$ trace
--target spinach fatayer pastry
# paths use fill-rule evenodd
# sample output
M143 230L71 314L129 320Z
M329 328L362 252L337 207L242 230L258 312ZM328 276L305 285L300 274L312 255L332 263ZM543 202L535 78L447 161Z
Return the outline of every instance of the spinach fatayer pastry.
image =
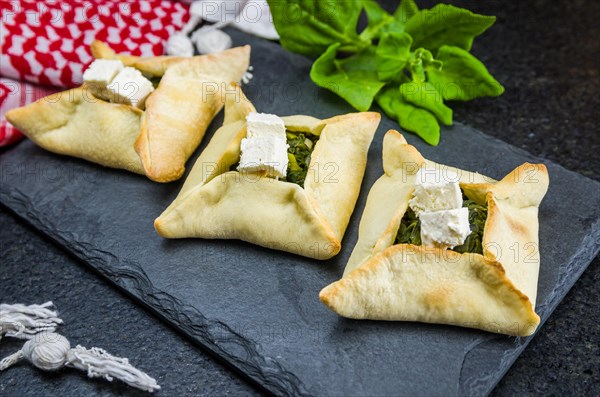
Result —
M236 85L236 95L226 95L224 125L218 130L198 159L176 199L155 221L155 227L159 235L168 238L185 238L189 237L238 239L264 246L318 259L327 259L337 254L341 247L341 241L356 203L365 169L368 149L380 120L379 113L368 112L348 114L323 120L301 115L278 118L273 115L256 114L253 106ZM246 156L258 155L257 159L281 155L287 158L270 167L266 163L247 161ZM254 130L255 120L264 120L264 129ZM282 171L281 163L287 164L287 172Z
M359 228L359 238L341 279L324 288L320 293L320 300L332 310L345 317L356 319L415 321L456 325L516 336L527 336L534 332L541 320L534 310L540 261L538 246L538 208L548 188L549 180L546 168L543 164L522 164L498 182L481 175L438 164L427 160L396 131L391 130L384 136L383 153L384 175L372 186ZM454 185L465 209L451 209L457 196L449 182L419 184L419 176L433 170L434 175L447 174L455 177ZM460 222L453 218L460 210L468 213L465 243L453 240L462 233ZM428 223L432 217L449 223Z
M178 179L183 175L185 163L201 141L209 124L224 105L224 91L229 83L240 81L249 66L250 46L238 47L219 53L188 58L162 57L141 58L116 54L101 42L93 42L92 51L95 56L112 60L113 64L106 67L106 62L98 68L97 78L101 80L114 65L115 71L100 90L96 84L85 83L80 87L44 98L29 105L9 111L6 115L7 119L33 141L44 149L57 153L82 158L105 166L124 169L147 176L156 182L168 182ZM107 89L114 85L118 90L117 79L122 90L134 97L145 90L147 95L137 103L124 95L107 95ZM157 88L153 89L147 77L160 81ZM136 87L131 95L131 87Z

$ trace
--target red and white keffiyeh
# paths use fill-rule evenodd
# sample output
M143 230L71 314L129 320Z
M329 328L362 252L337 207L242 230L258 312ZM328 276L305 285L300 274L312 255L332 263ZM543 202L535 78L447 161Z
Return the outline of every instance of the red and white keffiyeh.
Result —
M36 100L60 91L60 89L53 87L46 87L8 79L0 78L0 147L9 145L22 139L23 135L4 118L4 114L9 110L32 102Z
M82 84L82 73L93 60L89 47L94 39L105 41L117 52L146 56L164 55L164 45L169 36L183 27L189 18L189 6L181 2L165 0L137 1L97 0L68 0L64 1L48 0L37 1L17 0L0 0L0 76L5 78L0 81L0 147L18 140L20 135L4 118L5 111L13 107L22 106L59 89L41 88L26 84L21 81L47 86L62 87L73 87Z

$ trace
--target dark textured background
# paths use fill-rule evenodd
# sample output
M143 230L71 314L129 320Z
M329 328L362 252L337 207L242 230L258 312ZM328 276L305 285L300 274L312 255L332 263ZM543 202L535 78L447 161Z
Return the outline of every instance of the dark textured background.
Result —
M498 21L490 31L476 41L473 50L507 90L501 98L454 105L455 119L600 181L600 142L597 113L600 107L598 70L600 2L562 1L534 1L511 4L497 1L479 2L472 1L452 2L480 13L498 15ZM103 347L113 354L129 357L132 363L154 376L163 387L162 395L253 395L259 392L120 293L19 220L2 210L0 214L0 302L39 303L53 299L67 325L60 330L75 344ZM598 395L600 391L599 285L600 259L596 258L496 389L493 395L568 394ZM0 374L0 395L142 395L128 388L98 380L85 380L85 374L70 370L48 375L23 365ZM22 342L6 339L0 342L0 357L19 349ZM423 7L433 2L419 2Z

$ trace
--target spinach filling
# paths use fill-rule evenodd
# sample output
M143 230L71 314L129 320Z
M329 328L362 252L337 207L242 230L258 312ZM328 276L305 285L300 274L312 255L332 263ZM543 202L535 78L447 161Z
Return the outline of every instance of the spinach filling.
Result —
M312 152L319 137L311 134L305 134L301 132L296 132L286 131L286 138L288 146L288 167L286 177L279 180L281 180L297 184L302 187L303 187L310 164ZM229 167L229 171L236 171L239 164L239 161Z
M481 205L469 199L463 193L463 207L468 208L471 232L462 245L453 248L454 251L461 253L472 253L483 254L482 244L484 228L487 217L487 206ZM409 206L402 219L400 225L394 244L406 244L421 245L420 230L420 220Z
M162 78L162 76L152 76L144 75L144 77L145 77L152 82L154 89L157 89Z
M463 207L468 208L469 214L469 221L472 233L465 239L465 243L452 249L455 251L461 253L472 253L483 254L483 250L482 245L484 228L488 211L487 206L477 204L477 203L463 196Z
M288 150L288 168L286 177L282 179L288 182L295 183L303 187L310 164L312 152L319 137L311 134L306 135L303 133L286 131L287 144L289 145Z
M420 220L409 206L401 220L400 225L394 244L406 244L421 245L420 230Z

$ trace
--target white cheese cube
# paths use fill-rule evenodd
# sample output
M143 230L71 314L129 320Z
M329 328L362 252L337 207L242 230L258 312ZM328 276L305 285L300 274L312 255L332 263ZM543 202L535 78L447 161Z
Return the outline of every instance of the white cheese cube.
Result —
M243 172L265 172L267 176L277 178L286 176L288 164L287 148L288 148L284 123L282 119L275 115L258 113L251 113L246 117L247 125L247 134L241 143L241 156L238 171Z
M452 248L463 244L466 238L471 232L469 222L468 208L455 209L429 212L424 212L420 214L421 228L421 239L422 245L445 248Z
M423 211L437 211L461 208L463 203L462 194L458 183L459 179L457 174L447 169L441 170L431 168L427 169L423 167L417 172L414 192L413 197L409 202L410 207L418 217Z
M144 77L140 71L132 67L126 67L121 70L107 87L112 102L117 102L132 105L143 109L147 96L155 90L151 81Z
M248 138L272 136L286 140L285 125L282 119L276 115L252 112L246 117L247 125L247 133L246 137Z
M124 67L123 63L119 60L96 59L85 71L83 77L84 82L89 84L96 85L99 89L103 89L110 84L113 79Z
M241 156L238 168L239 172L257 172L264 171L268 177L286 177L288 162L287 150L288 146L286 141L271 137L256 137L254 138L246 138L241 141Z

